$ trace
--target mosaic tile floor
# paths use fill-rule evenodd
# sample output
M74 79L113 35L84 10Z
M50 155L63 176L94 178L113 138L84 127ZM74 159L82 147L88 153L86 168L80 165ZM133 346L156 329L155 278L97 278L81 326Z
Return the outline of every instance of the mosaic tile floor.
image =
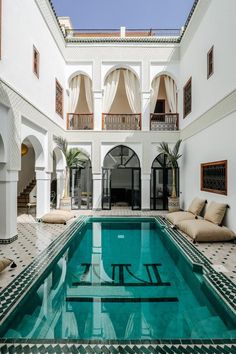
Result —
M218 354L222 353L236 354L236 341L231 339L231 344L214 341L213 346L209 343L200 342L191 344L180 341L173 343L140 343L140 346L136 343L123 344L117 343L96 344L74 342L76 343L71 343L54 341L53 343L35 343L31 341L22 344L20 340L11 341L5 344L0 339L0 353L100 353L147 353L187 353L191 354L200 353L207 353ZM14 259L19 267L12 269L8 269L0 274L0 291L4 289L7 285L33 261L35 257L48 247L65 230L69 227L73 220L67 225L51 225L36 222L33 216L24 214L18 216L18 239L11 244L4 245L0 245L0 257L4 256ZM213 244L198 244L194 246L206 256L213 264L216 272L222 272L236 284L236 243L215 243ZM155 216L161 213L150 211L143 212L126 209L119 208L109 211L80 211L74 212L78 215L111 216Z

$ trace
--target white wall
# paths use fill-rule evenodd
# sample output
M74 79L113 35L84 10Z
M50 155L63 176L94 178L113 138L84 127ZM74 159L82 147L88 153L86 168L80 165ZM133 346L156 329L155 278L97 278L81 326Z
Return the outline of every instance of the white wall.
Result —
M191 201L195 196L199 196L205 198L209 201L213 200L217 202L227 203L230 207L227 211L225 222L225 224L231 228L236 232L236 178L236 145L235 141L236 121L236 111L230 115L215 124L184 141L183 157L181 162L180 173L181 189L182 193L183 207L187 208ZM200 189L200 164L208 162L220 161L222 160L228 160L228 192L227 196L206 192L202 192Z
M3 1L2 26L2 57L0 61L0 77L10 85L45 114L52 119L58 124L65 126L65 116L64 120L55 113L55 77L65 89L65 62L40 12L35 0L16 0L12 1ZM33 72L33 44L40 53L40 65L39 80ZM65 94L65 107L67 104L67 97ZM49 2L44 3L48 6Z
M180 127L183 128L193 121L236 88L236 72L235 68L236 58L236 47L235 43L236 31L235 22L236 4L236 0L229 0L225 1L219 0L200 0L186 32L181 43L180 78L179 106L180 110ZM183 87L192 76L192 111L183 121ZM213 45L214 47L214 74L207 80L207 53Z

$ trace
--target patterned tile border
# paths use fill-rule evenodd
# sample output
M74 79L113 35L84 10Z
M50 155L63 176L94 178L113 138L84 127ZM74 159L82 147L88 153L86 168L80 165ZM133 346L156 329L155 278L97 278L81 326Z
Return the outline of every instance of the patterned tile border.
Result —
M236 339L199 339L193 340L189 339L163 340L118 341L113 340L105 341L52 340L28 340L27 339L0 339L0 353L62 353L115 353L119 354L124 353L165 353L176 354L187 353L191 354L200 353L220 354L221 353L236 354ZM81 216L71 225L55 240L11 283L0 294L0 324L15 307L23 297L29 289L43 273L47 267L67 245L74 235L76 231L84 225L84 222L93 217L91 216L85 217ZM203 269L205 277L210 284L232 308L235 309L236 295L236 285L229 280L224 274L216 272L211 266L211 262L192 244L178 231L173 229L170 223L160 216L146 217L145 215L144 219L154 219L174 241L181 250L190 260L193 265ZM122 219L128 219L125 215ZM107 219L109 216L103 216Z
M16 239L17 241L18 235L16 235L8 239L0 239L0 244L9 244L15 241Z
M224 274L220 272L216 272L211 265L211 262L183 235L177 230L173 229L172 225L168 221L163 218L159 217L155 217L158 223L162 225L166 233L168 233L180 248L190 260L194 267L201 269L204 273L204 277L207 281L210 286L214 288L217 293L228 305L236 316L236 285L228 278Z
M236 348L235 344L229 344L225 345L222 343L215 344L211 343L201 344L177 344L173 342L173 344L152 344L148 343L138 344L119 344L115 345L107 344L101 344L93 345L84 343L82 344L74 342L66 344L61 342L53 343L44 343L40 344L29 341L25 343L20 343L17 341L13 343L4 343L0 346L1 354L15 353L22 354L50 353L65 354L69 353L74 354L78 353L85 354L95 353L98 354L152 354L156 353L165 354L167 353L172 354L236 354Z
M85 223L83 222L89 218L81 216L72 224L58 237L43 251L36 257L34 261L19 274L0 294L0 325L4 322L4 318L8 315L9 311L12 311L24 296L35 283L40 276L41 276L48 266L71 239L76 231Z

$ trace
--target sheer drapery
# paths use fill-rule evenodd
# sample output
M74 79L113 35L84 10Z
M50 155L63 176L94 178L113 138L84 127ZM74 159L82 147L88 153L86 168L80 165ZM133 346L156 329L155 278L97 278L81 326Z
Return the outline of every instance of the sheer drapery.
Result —
M152 84L152 90L150 102L150 113L154 113L155 108L157 99L158 97L159 92L160 84L161 77L160 76L156 78L155 78Z
M88 76L84 76L84 80L85 94L88 107L89 111L89 113L92 113L93 111L93 104L92 91L92 87L90 78Z
M176 91L176 85L173 79L168 76L164 76L164 79L166 91L167 100L170 108L171 113L176 113L177 111Z
M75 113L77 105L79 99L80 91L81 79L81 75L76 75L71 81L69 86L70 92L69 98L68 109L69 113Z
M120 72L119 70L115 70L108 76L106 80L104 93L103 104L103 112L108 113L109 113L110 110L116 94L118 86L120 74Z
M133 113L140 113L140 99L139 84L137 79L135 75L129 70L125 70L123 71L124 77L124 81L127 98L131 109Z

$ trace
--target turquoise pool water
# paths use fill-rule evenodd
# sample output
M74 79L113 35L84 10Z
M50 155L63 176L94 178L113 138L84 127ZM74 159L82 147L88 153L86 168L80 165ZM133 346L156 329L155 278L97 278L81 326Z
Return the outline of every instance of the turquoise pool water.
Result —
M234 323L213 298L201 275L193 272L191 266L169 237L153 219L139 219L122 220L90 219L84 228L79 230L66 250L56 264L51 267L44 278L29 294L23 304L19 306L3 336L5 338L64 339L104 340L166 339L183 338L234 338L236 333Z

